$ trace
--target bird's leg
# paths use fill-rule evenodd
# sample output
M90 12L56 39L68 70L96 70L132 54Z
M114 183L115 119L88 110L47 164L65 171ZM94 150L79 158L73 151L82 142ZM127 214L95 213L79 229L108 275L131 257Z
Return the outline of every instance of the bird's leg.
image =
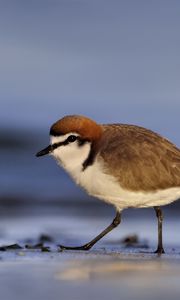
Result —
M162 237L162 229L163 215L161 210L160 207L154 207L156 214L156 215L158 219L158 246L156 251L154 252L157 253L160 255L164 253L165 253L163 246Z
M110 225L97 236L92 240L88 243L84 245L77 247L71 247L67 246L59 245L62 250L88 250L97 242L108 233L119 225L121 221L121 215L119 211L118 210L114 219Z

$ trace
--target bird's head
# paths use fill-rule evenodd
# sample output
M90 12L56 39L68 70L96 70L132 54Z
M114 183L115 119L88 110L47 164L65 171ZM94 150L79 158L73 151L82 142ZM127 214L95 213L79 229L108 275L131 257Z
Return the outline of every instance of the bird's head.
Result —
M50 145L36 154L37 157L49 154L53 155L61 165L65 167L70 164L75 165L81 164L87 159L91 149L92 145L97 142L100 138L102 134L102 127L92 120L86 117L77 115L72 115L70 116L66 116L55 123L51 126L50 131Z

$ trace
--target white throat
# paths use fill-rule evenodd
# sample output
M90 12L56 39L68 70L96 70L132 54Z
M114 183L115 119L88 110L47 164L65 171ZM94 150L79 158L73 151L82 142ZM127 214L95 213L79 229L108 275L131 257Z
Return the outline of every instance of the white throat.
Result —
M72 143L70 143L66 145L58 147L58 148L54 150L52 154L60 165L72 176L74 180L78 183L80 175L83 170L83 163L85 162L89 155L91 147L91 143L87 142L81 146L78 145L78 141ZM65 141L70 134L65 135L60 137L56 137L52 136L51 138L51 142L52 144L61 142ZM78 136L77 134L71 133L72 134Z

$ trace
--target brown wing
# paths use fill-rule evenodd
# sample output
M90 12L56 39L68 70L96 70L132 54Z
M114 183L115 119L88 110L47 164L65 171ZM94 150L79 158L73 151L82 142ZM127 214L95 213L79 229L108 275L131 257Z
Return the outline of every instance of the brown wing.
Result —
M123 187L129 190L140 191L144 190L147 191L152 191L158 189L163 189L173 187L180 187L180 150L174 145L159 135L151 131L141 127L130 125L122 125L118 124L116 125L103 125L104 133L101 143L101 147L100 152L105 162L105 168L107 173L114 173Z

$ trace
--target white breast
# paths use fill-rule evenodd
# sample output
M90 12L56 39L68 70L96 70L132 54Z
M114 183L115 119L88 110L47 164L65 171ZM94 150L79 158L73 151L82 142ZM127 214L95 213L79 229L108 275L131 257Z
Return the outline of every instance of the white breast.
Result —
M76 180L77 184L81 185L89 194L112 204L118 209L121 210L130 207L148 207L165 205L172 202L180 197L180 187L170 188L163 190L159 190L155 192L132 192L122 188L120 184L116 180L113 176L104 173L102 166L100 162L96 161L93 165L88 167L84 172L80 172Z
M98 156L91 166L88 166L84 171L82 165L86 158L87 159L90 150L90 146L91 145L87 144L80 148L76 144L72 144L67 147L60 147L60 149L55 150L53 154L57 160L60 165L69 173L76 183L86 190L88 194L98 198L114 205L118 210L122 210L129 207L148 207L165 205L172 202L180 197L180 187L170 188L153 192L132 192L122 188L118 181L112 175L106 174L103 166L103 162Z

